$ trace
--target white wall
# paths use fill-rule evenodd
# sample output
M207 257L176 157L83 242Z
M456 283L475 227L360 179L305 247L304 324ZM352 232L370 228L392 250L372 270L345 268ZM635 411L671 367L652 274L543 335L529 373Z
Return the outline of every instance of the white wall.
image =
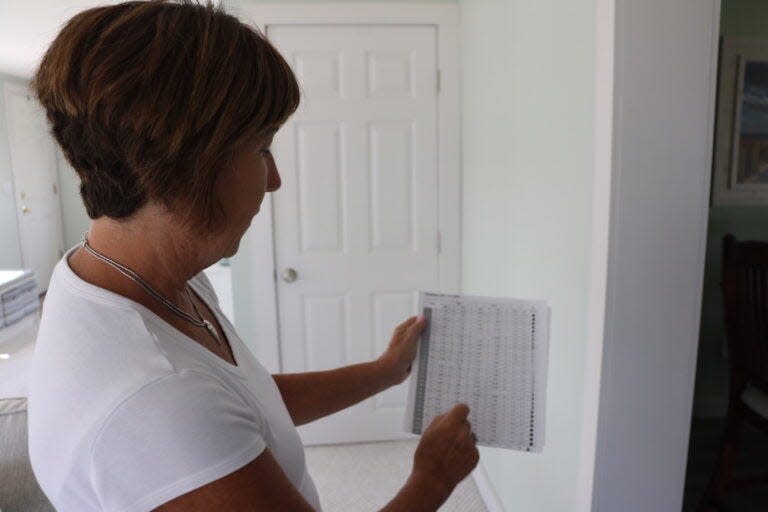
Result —
M463 287L466 292L548 299L553 307L548 398L547 445L540 456L482 448L482 462L507 510L554 511L588 510L593 458L598 351L602 348L601 330L588 322L601 270L590 273L594 245L604 243L600 217L592 218L593 207L606 199L594 195L605 176L595 177L596 112L609 92L596 81L596 35L606 28L597 24L598 7L614 0L460 0L462 20L463 180ZM708 119L698 111L709 93L704 86L711 55L709 21L718 0L642 1L619 0L621 37L616 48L627 65L618 69L623 108L616 116L631 116L616 153L618 174L614 189L610 278L604 387L593 510L678 510L689 414L692 389L698 299L689 293L701 280L701 250L696 237L702 233L708 178ZM79 0L63 6L51 0L0 3L0 71L28 74L61 23L82 7L102 2ZM61 176L67 246L77 242L85 221L74 180ZM249 273L240 254L233 269L235 285ZM684 51L698 57L689 62Z
M541 456L482 448L482 460L500 497L508 510L556 511L577 509L575 500L582 499L578 484L585 459L591 474L591 455L584 458L579 448L585 422L588 437L591 419L583 414L584 361L587 354L586 321L591 233L591 201L593 160L595 13L594 0L575 2L567 0L465 0L461 2L462 18L463 146L463 263L464 288L467 292L549 299L553 307L548 408L547 446ZM66 245L76 244L87 221L79 201L76 183L66 170L61 173ZM250 303L238 295L238 284L249 281L247 238L233 264L233 281L236 296L235 313L241 333L246 339L255 326L248 324ZM46 2L30 2L37 7L16 6L18 16L25 9L46 9Z
M91 220L88 217L79 191L80 181L74 169L66 160L57 145L57 151L59 158L58 168L60 188L60 197L62 209L62 221L64 233L64 242L65 250L79 243L83 234L87 231Z
M28 81L34 73L41 58L64 24L73 16L83 10L101 5L120 3L121 0L28 0L22 1L0 0L0 73L7 73L18 81ZM64 238L64 246L68 248L78 243L89 222L79 194L79 182L72 168L63 160L66 165L59 167ZM0 119L0 171L0 186L4 187L2 171L2 144L7 138L2 130L4 120ZM7 208L5 188L0 188L0 216ZM7 258L5 248L0 248L0 267ZM0 226L0 236L5 234L5 226ZM213 0L217 5L221 0Z
M259 317L254 312L253 298L255 294L254 287L261 284L261 280L254 274L253 262L257 258L253 255L260 253L257 249L251 250L252 247L257 247L261 242L253 236L254 231L260 219L256 219L253 226L242 240L237 254L232 260L231 266L232 272L232 286L234 298L234 314L238 331L246 344L258 356L262 355L264 360L276 360L278 355L273 353L272 348L261 342L263 328L258 328ZM403 0L283 0L277 2L273 0L245 0L246 2L270 4L279 3L337 4L341 3L358 4L403 3ZM237 5L244 0L233 1L222 0L222 4L226 7L231 7L230 12L236 15L240 15L244 11ZM455 4L459 0L418 0L405 3L423 3L430 4L451 3ZM264 265L271 266L271 262L265 260ZM263 310L260 314L269 312ZM265 365L270 368L270 364Z
M68 0L64 2L56 0L31 0L23 2L0 1L0 73L5 72L25 80L31 77L40 59L64 23L76 13L94 6L119 2L121 0ZM89 222L79 195L79 184L73 170L68 165L60 169L61 197L65 248L78 243ZM241 310L242 327L247 333L255 329L249 323L247 291L237 285L248 281L249 271L243 264L249 260L247 253L247 238L242 245L244 252L233 260L233 272L237 277L233 283L235 296L239 298L235 306L236 310ZM402 0L344 0L340 3L396 3ZM296 3L330 3L326 0L281 0ZM418 0L424 3L456 3L458 0ZM251 0L257 3L272 3L266 0ZM0 201L6 196L0 188ZM5 203L0 206L0 211L4 211ZM212 0L217 4L222 0ZM0 259L1 264L6 259Z
M17 212L14 193L13 174L11 164L7 122L5 111L5 99L3 89L5 83L24 84L24 79L0 73L0 268L21 268L22 260L18 230Z
M616 0L616 38L614 158L605 334L593 510L603 512L677 511L681 509L692 401L701 298L710 175L719 0L642 0Z
M30 0L24 1L2 0L0 4L0 71L28 79L47 48L59 31L64 22L80 11L99 5L119 3L119 0L68 0L64 3L60 0Z
M7 73L17 81L28 81L31 77L44 53L65 22L80 11L99 5L119 3L119 0L68 0L64 2L57 0L44 0L12 1L0 1L0 73ZM59 168L59 178L61 191L62 217L64 232L64 245L68 248L78 242L89 222L79 195L77 180L73 170L68 166ZM6 212L8 203L4 189L0 193L0 212ZM0 159L5 153L2 149L2 145L8 138L0 129ZM0 249L1 259L6 252ZM0 266L6 260L0 259ZM5 230L6 226L1 226L0 230Z
M580 453L583 429L594 429L594 410L584 415L585 359L588 353L587 315L590 286L589 270L592 238L592 209L595 90L595 49L596 9L594 1L550 0L461 0L463 88L463 285L465 292L548 299L552 307L552 321L548 393L546 447L540 455L481 448L481 459L506 509L545 512L585 510L589 507L579 483L583 471L591 472L591 455Z

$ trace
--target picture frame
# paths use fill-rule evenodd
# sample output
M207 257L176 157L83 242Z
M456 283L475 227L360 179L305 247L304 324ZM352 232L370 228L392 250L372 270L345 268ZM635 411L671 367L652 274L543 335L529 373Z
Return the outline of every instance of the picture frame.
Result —
M715 136L715 152L713 163L712 206L740 205L763 206L768 205L768 37L723 37L721 43Z

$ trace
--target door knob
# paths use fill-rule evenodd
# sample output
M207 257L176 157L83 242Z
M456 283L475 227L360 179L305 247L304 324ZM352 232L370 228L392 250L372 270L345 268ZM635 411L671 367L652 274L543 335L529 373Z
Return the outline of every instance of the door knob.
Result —
M298 275L295 269L291 268L288 268L283 271L282 276L283 281L289 283L293 282L297 279Z
M22 213L26 214L27 213L31 210L25 205L23 205L21 209Z

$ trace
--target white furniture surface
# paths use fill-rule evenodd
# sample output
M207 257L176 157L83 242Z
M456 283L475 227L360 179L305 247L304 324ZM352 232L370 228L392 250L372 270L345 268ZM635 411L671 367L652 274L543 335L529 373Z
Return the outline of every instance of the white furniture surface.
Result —
M0 399L7 398L26 397L28 390L28 381L34 349L34 344L39 324L39 314L33 314L10 326L0 329Z
M56 512L40 487L34 475L28 455L27 418L27 398L0 398L0 512Z

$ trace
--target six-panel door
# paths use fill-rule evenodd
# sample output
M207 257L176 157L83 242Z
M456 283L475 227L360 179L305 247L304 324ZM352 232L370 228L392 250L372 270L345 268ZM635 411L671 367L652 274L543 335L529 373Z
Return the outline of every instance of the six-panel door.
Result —
M434 26L284 25L268 27L267 34L295 70L303 92L300 109L276 135L272 148L284 184L273 196L275 249L281 354L284 373L323 370L374 359L386 349L393 329L399 322L416 313L416 291L438 289L438 214L436 32ZM303 440L308 444L401 438L406 389L405 383L342 412L300 428Z

